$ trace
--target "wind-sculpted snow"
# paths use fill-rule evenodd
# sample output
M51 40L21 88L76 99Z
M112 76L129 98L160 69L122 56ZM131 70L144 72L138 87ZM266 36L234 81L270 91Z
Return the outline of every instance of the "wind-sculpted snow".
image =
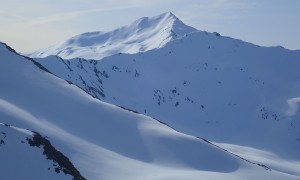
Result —
M90 32L77 35L62 43L48 48L31 53L27 53L28 56L36 58L41 57L46 57L52 55L56 55L66 59L77 58L94 59L98 60L104 57L120 53L128 53L132 54L134 53L143 52L162 47L171 40L182 37L184 35L195 31L197 30L184 24L176 17L171 13L168 12L151 18L145 17L137 20L128 26L124 26L109 32Z
M93 98L77 87L40 69L31 61L0 46L0 81L1 85L0 96L0 118L3 123L9 124L39 132L48 137L56 148L69 159L83 176L88 179L197 179L201 178L210 179L250 179L263 177L267 179L294 179L298 177L275 171L270 171L256 165L247 162L198 138L175 131L167 126L147 116L129 111ZM37 160L34 153L21 146L13 151L6 151L9 155L20 152L25 153L31 153L31 161L34 165L33 169L40 167L48 170L46 165L41 166L42 161ZM1 162L11 162L22 164L27 163L21 157ZM49 172L41 179L60 179L52 176L53 172ZM7 166L6 171L11 173L13 166ZM11 177L5 175L5 180ZM17 170L22 171L21 167Z

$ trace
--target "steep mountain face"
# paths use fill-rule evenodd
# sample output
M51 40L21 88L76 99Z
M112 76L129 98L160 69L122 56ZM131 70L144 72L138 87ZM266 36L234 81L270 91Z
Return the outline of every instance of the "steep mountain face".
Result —
M52 55L56 55L63 58L68 59L74 58L97 59L97 60L107 56L119 53L127 53L131 54L141 52L143 52L162 47L167 43L174 39L181 37L186 34L195 31L195 29L186 25L171 13L168 12L151 18L145 17L135 21L131 24L108 32L90 32L78 35L60 44L41 50L32 53L28 53L27 55L34 58L41 57L46 57Z
M300 89L299 82L300 52L287 50L280 47L261 47L235 39L221 36L217 33L209 33L201 31L197 31L171 41L161 48L143 53L131 54L119 54L105 58L100 61L79 59L64 60L55 56L45 58L35 59L56 75L75 84L93 96L104 101L131 109L158 119L168 124L178 130L185 133L206 138L218 142L220 146L258 163L266 164L272 168L288 174L300 176L299 166L300 158L299 150L300 146L299 140L300 136L300 115L297 111L297 105Z
M204 178L209 179L250 179L263 177L269 179L297 179L297 176L289 175L276 170L270 171L267 167L253 163L230 153L205 140L177 132L164 124L147 116L135 113L98 100L93 98L77 87L48 73L44 67L30 59L20 56L4 44L0 44L0 80L1 86L0 95L1 143L0 148L1 156L6 157L7 161L1 161L1 170L5 166L4 162L17 164L17 172L23 168L28 160L33 163L33 170L39 170L38 174L47 173L40 176L25 174L26 179L34 179L38 177L45 179L63 179L67 176L62 173L58 174L53 172L53 162L44 159L41 155L42 148L49 147L50 141L73 165L84 178L89 179L192 179ZM12 176L6 172L16 172L12 164L5 167L6 173L1 171L1 177L8 179ZM18 133L11 130L16 128L7 129L6 123L17 126ZM26 138L29 145L21 144ZM7 157L14 157L8 161ZM41 136L38 132L44 132ZM23 154L28 155L23 158ZM60 157L55 159L65 159ZM63 172L67 171L62 168Z

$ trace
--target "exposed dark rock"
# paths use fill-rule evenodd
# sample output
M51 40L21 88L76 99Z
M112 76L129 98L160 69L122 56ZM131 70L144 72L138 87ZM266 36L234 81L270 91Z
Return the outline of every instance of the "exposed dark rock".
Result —
M117 66L113 66L112 69L112 70L116 72L117 71L121 72L121 71Z
M172 91L173 94L177 93L177 89L175 87Z
M31 58L25 56L19 55L29 60L35 64L36 66L42 70L46 71L46 72L55 76L57 75L55 75L49 71L49 70L39 63Z
M99 78L100 78L99 74L101 74L101 73L94 65L94 69L95 75Z
M88 85L86 83L80 74L79 77L85 87L86 86Z
M203 138L197 137L197 138L202 140L207 143L212 145L230 154L240 159L242 159L242 160L247 162L261 167L267 170L271 170L268 166L258 163L253 162L246 159L242 157L227 150L222 148L223 147L217 146L219 145L214 144L207 140Z
M101 91L103 91L100 87L100 91L98 88L90 87L92 86L87 86L87 90L85 90L87 93L91 95L95 98L99 99L101 98L97 96L100 95L101 97L105 97L105 94Z
M154 90L154 95L153 99L157 99L157 104L160 106L162 102L165 102L165 98L163 92L158 89Z
M71 81L67 80L65 81L69 84L73 84L74 85Z
M5 144L5 142L2 138L0 141L0 145L3 144Z
M125 110L132 112L136 114L138 114L140 113L136 111L122 106L117 106Z
M42 137L39 133L35 132L34 133L33 139L27 138L28 143L30 146L34 146L39 148L43 148L43 155L45 155L48 160L51 160L58 165L55 169L56 174L57 173L60 173L61 171L65 174L69 174L69 175L73 176L73 180L86 180L74 166L70 160L64 155L59 151L54 148L51 144L49 140L48 140L44 137Z
M81 69L85 69L84 68L81 61L80 62L79 60L80 64L77 64L77 67Z
M104 69L101 75L105 77L106 78L110 77L109 76L106 72Z
M135 70L135 75L133 76L138 77L140 76L140 75L136 69Z
M217 32L215 32L213 33L217 36L222 36Z
M277 121L281 120L281 116L276 114L275 112L270 110L265 107L264 107L260 109L261 117L263 119L271 119Z
M69 71L73 71L70 67L70 61L66 61L65 63L65 60L64 60L58 56L55 57L59 58L62 63L66 65L69 70ZM67 63L66 64L66 62L67 62Z

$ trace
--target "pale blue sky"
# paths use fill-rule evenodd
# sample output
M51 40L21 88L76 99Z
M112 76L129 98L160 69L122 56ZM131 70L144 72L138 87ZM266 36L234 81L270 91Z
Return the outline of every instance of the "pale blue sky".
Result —
M29 51L47 47L65 40L70 37L80 33L91 31L102 31L111 30L120 26L128 24L141 17L157 15L168 11L172 12L185 23L198 29L212 32L216 31L223 35L232 37L264 46L272 46L281 45L289 49L300 49L300 0L162 0L66 0L1 0L0 5L0 41L7 43L18 51Z

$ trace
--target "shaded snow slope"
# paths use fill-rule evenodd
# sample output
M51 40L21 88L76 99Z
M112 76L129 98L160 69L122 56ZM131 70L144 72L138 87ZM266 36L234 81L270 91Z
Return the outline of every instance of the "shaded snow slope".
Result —
M299 75L300 61L300 52L287 50L279 47L267 48L254 45L230 38L223 37L216 33L196 32L170 42L162 48L144 53L131 54L120 54L105 58L101 61L90 61L82 59L63 60L54 56L43 59L35 59L61 78L72 82L80 87L90 94L107 102L128 108L161 120L181 131L196 136L204 137L223 144L233 144L232 150L237 146L253 148L273 155L266 158L253 158L256 156L249 156L253 161L275 167L285 172L300 176L300 171L290 171L279 161L283 159L293 164L294 169L299 169L300 156L299 149L300 128L299 113L297 109L297 97L300 97ZM272 156L276 156L278 161L274 164Z
M63 163L57 163L57 157L60 157L65 163L69 161L58 151L53 151L55 148L49 142L46 147L43 145L39 145L39 147L33 146L32 142L36 139L37 135L36 133L31 131L0 123L0 147L1 169L0 173L1 175L1 179L51 179L64 180L71 179L72 177L69 172L68 168L62 167ZM73 176L74 179L79 180L84 178ZM63 171L68 172L64 175ZM46 138L42 140L47 141Z
M0 96L0 118L3 123L9 124L43 133L52 143L56 147L72 161L82 175L88 179L191 179L199 179L199 177L209 179L257 179L261 178L268 179L294 179L298 177L275 171L267 170L259 166L248 163L200 139L174 131L167 126L149 117L131 112L93 98L77 87L40 69L30 60L20 56L0 44L0 81L1 85ZM26 151L22 146L19 151ZM15 163L20 163L17 158Z
M162 47L171 40L181 37L186 34L195 31L195 29L186 25L171 13L168 12L154 17L145 17L135 21L131 24L108 32L90 32L81 34L71 38L63 43L41 50L26 55L32 57L46 57L50 55L56 55L66 59L76 58L95 59L99 60L107 56L119 53L127 53L134 54L132 53L142 52Z

